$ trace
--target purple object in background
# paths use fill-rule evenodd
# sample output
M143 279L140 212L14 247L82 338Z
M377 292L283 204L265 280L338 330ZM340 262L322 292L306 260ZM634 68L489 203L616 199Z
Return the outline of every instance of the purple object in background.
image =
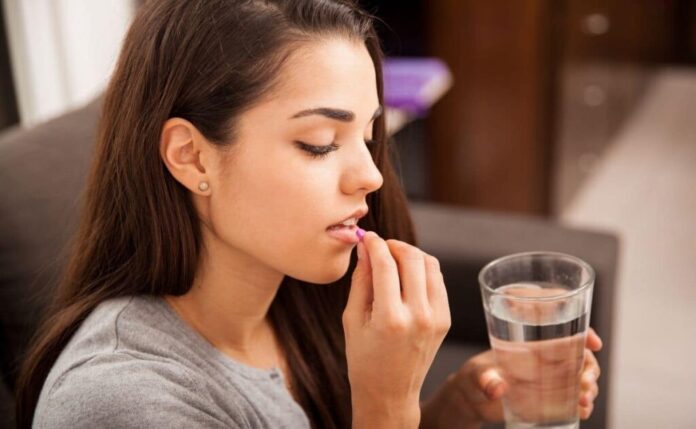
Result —
M444 62L436 58L415 58L399 57L397 58L386 58L383 63L385 104L390 108L402 110L416 116L423 116L429 109L450 87L452 83L452 74Z

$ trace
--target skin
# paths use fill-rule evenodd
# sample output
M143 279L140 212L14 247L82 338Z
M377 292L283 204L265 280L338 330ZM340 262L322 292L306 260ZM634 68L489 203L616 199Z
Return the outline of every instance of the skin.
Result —
M268 319L268 310L285 275L317 284L332 283L347 273L353 246L342 243L326 234L326 228L351 216L357 209L367 209L366 196L382 187L383 179L373 161L365 141L371 139L374 116L379 109L374 66L364 45L344 39L321 39L296 48L281 72L282 81L271 97L260 101L240 116L235 140L229 151L220 151L189 122L181 118L171 118L162 126L160 156L172 176L190 191L201 221L204 248L191 290L181 297L165 297L177 313L215 347L237 361L261 368L279 367L289 374L284 358ZM402 380L405 374L420 374L408 387L407 398L418 407L417 392L450 323L445 288L436 260L406 243L383 239L371 232L366 238L363 253L372 266L356 270L344 322L349 353L361 359L348 359L352 386L357 389L357 378L393 376L392 380ZM455 391L450 379L422 411L423 424L442 416L468 416L472 408L454 406ZM398 348L411 351L415 343L424 350L417 363L404 361L402 372L372 371L367 365L375 367L373 358L403 357ZM297 112L318 107L338 108L354 112L353 120L345 123L316 114L291 119ZM294 142L298 141L317 146L335 143L339 149L317 159ZM409 413L408 425L400 421L398 427L417 426L421 411ZM485 354L478 357L475 373L492 366ZM412 291L410 298L398 296L399 285ZM210 185L204 192L197 188L202 181ZM384 355L387 343L394 351L392 355ZM365 398L369 398L369 386L363 382ZM394 341L394 332L401 334L403 341ZM409 366L418 364L419 371L409 371ZM367 427L375 427L375 421L366 420ZM357 362L367 362L365 367L356 368ZM293 381L286 377L291 393ZM363 404L377 404L366 399Z
M373 161L365 141L372 138L372 116L379 106L374 67L366 48L341 40L326 40L296 50L281 74L284 80L272 99L261 101L241 116L236 141L226 155L208 142L189 121L173 117L164 124L161 141L161 157L174 178L191 191L196 209L200 215L205 249L192 289L182 297L167 297L174 308L216 347L242 362L265 368L275 366L277 354L266 315L284 275L320 284L330 283L342 277L348 269L352 247L326 235L326 228L345 219L358 209L366 207L366 195L382 187L383 179ZM356 116L352 122L344 123L317 115L289 119L299 111L318 107L333 107L352 111ZM295 144L295 139L313 145L339 144L341 148L322 159L314 158ZM203 181L210 183L207 191L200 191L197 186Z
M502 399L506 394L509 386L502 374L502 370L497 366L493 352L489 350L473 357L462 365L457 372L451 374L437 392L422 405L423 419L420 428L435 428L458 427L466 429L479 428L482 422L503 422L503 410ZM591 327L586 340L577 409L580 420L586 420L592 415L593 403L599 392L597 382L601 372L599 365L593 353L602 349L602 340Z

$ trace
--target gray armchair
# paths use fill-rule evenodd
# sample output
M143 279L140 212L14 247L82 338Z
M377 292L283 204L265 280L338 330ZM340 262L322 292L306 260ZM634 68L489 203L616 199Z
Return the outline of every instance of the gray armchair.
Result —
M99 110L99 102L93 102L89 106L29 130L24 130L18 127L5 131L0 138L0 181L4 188L0 202L0 428L14 427L12 395L16 373L24 349L35 329L51 289L58 279L67 256L67 243L77 227L78 203L89 164Z
M13 427L12 394L16 372L26 346L66 260L67 243L77 227L78 205L91 155L100 104L98 100L81 109L29 130L13 129L0 135L0 181L5 189L0 204L0 429ZM613 286L618 248L617 239L609 234L570 229L540 219L485 213L431 204L412 202L412 211L421 247L440 259L449 294L453 325L426 379L422 395L427 395L471 355L489 347L476 276L479 269L487 262L502 255L525 250L557 250L577 255L594 266L598 274L593 305L591 324L605 340L605 348L598 356L605 373L600 382L601 395L597 399L593 417L582 428L604 428L606 424L607 395L610 373L608 364L611 350L611 327L613 300Z

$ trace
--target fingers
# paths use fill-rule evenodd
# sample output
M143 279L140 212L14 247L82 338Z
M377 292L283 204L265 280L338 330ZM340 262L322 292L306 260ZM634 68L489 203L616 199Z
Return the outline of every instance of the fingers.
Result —
M503 379L503 372L497 365L492 351L487 351L472 358L463 366L457 374L458 378L450 377L453 381L458 379L461 390L473 404L480 408L487 403L498 402L501 397L507 395L508 404L523 415L528 415L530 419L536 418L540 410L534 407L539 399L539 392L521 389L522 385L517 384L514 392L510 387L516 383L509 384L507 379L508 373ZM581 376L583 380L579 401L576 407L581 419L586 420L591 416L594 406L594 400L599 393L595 375L599 375L599 368L596 359L590 350L585 350L585 357ZM567 406L561 396L560 402L557 401L556 405L567 411ZM576 374L576 370L567 372ZM572 404L567 404L572 408Z
M495 363L492 349L472 357L463 364L456 373L450 375L447 380L464 399L462 403L477 419L489 422L502 422L504 417L501 398L507 390L508 386Z
M599 392L598 386L596 381L601 372L598 362L592 352L586 348L585 353L584 367L581 376L581 390L578 408L578 412L581 419L585 420L589 418L592 413L594 405L594 399L598 396Z
M503 404L501 400L507 389L507 384L502 378L494 359L492 350L488 350L469 359L454 373L450 374L447 378L447 383L453 388L452 399L461 398L458 404L458 409L462 412L467 412L477 420L482 420L488 422L503 422Z
M488 401L501 398L507 389L507 384L503 378L500 369L497 367L492 350L488 350L473 357L460 368L460 373L463 379L467 380L467 385L471 386L473 392L469 392L470 397Z
M354 312L362 314L371 304L373 299L372 283L371 272L369 263L366 259L364 245L360 241L357 246L358 257L358 261L352 275L351 289L349 294L346 309L350 315Z
M439 262L436 258L409 244L401 241L391 239L386 242L398 265L404 302L410 307L414 315L426 324L433 323L445 331L448 331L451 325L451 318L446 289Z
M438 259L431 255L425 253L427 287L426 285L426 293L429 302L435 314L446 318L447 327L451 324L451 319L447 291L444 281L443 275L440 269L440 265Z
M595 352L600 351L603 345L601 338L597 334L593 328L589 328L586 343L586 347Z
M578 413L581 420L587 420L591 415L593 411L594 406L593 403L586 406L579 406L578 409Z
M420 303L433 305L438 302L447 301L446 296L447 295L443 276L440 270L440 265L438 259L424 252L420 249L407 243L396 240L390 239L386 241L399 267L399 272L401 276L404 299L407 303ZM421 280L421 272L425 277L425 281L421 282L404 282L410 277ZM409 269L408 265L415 265ZM406 269L402 270L403 265ZM424 285L427 287L420 287Z
M481 373L478 378L478 386L485 394L489 400L495 400L502 397L506 389L505 383L498 370L493 368L489 368Z
M384 240L375 233L370 231L364 235L362 242L358 244L359 260L353 275L353 284L344 316L344 323L366 323L373 320L391 324L412 324L418 331L431 330L442 340L451 327L451 319L444 282L436 259L414 246L397 240Z
M596 383L594 383L586 389L582 390L579 402L579 406L587 406L593 403L598 395L598 387Z
M363 313L362 327L358 323L357 311L343 316L346 348L346 359L351 390L361 403L372 407L377 400L382 404L403 404L418 396L424 379L442 342L449 327L444 318L434 314L428 302L425 257L422 251L406 243L386 241L373 232L361 233L363 246L369 258L371 284L374 298L371 311ZM356 275L356 280L364 282L358 287L365 287L368 271L364 263ZM367 298L368 291L356 289L355 300ZM360 262L367 260L360 245ZM418 303L418 305L403 305L409 303ZM402 285L405 294L402 298Z
M403 301L418 311L430 313L430 309L426 289L426 274L424 252L417 248L407 243L400 241L391 239L386 241L387 245L397 264L401 285Z
M596 358L593 353L589 350L585 348L584 355L584 361L581 379L581 383L586 384L593 383L598 379L601 374L601 370L598 362Z
M392 311L402 302L401 295L398 269L396 264L385 241L372 231L368 231L362 239L368 254L371 268L374 299L373 307L377 311Z

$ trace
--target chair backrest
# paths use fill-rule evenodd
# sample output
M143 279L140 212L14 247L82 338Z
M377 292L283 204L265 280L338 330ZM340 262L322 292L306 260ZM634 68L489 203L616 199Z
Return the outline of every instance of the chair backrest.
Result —
M4 188L0 202L0 396L13 391L17 368L29 339L33 333L45 307L49 293L59 279L67 254L67 245L77 226L77 217L92 152L101 100L97 99L83 108L27 130L17 127L5 131L0 137L0 182ZM0 399L0 428L11 426L13 404L7 400Z

